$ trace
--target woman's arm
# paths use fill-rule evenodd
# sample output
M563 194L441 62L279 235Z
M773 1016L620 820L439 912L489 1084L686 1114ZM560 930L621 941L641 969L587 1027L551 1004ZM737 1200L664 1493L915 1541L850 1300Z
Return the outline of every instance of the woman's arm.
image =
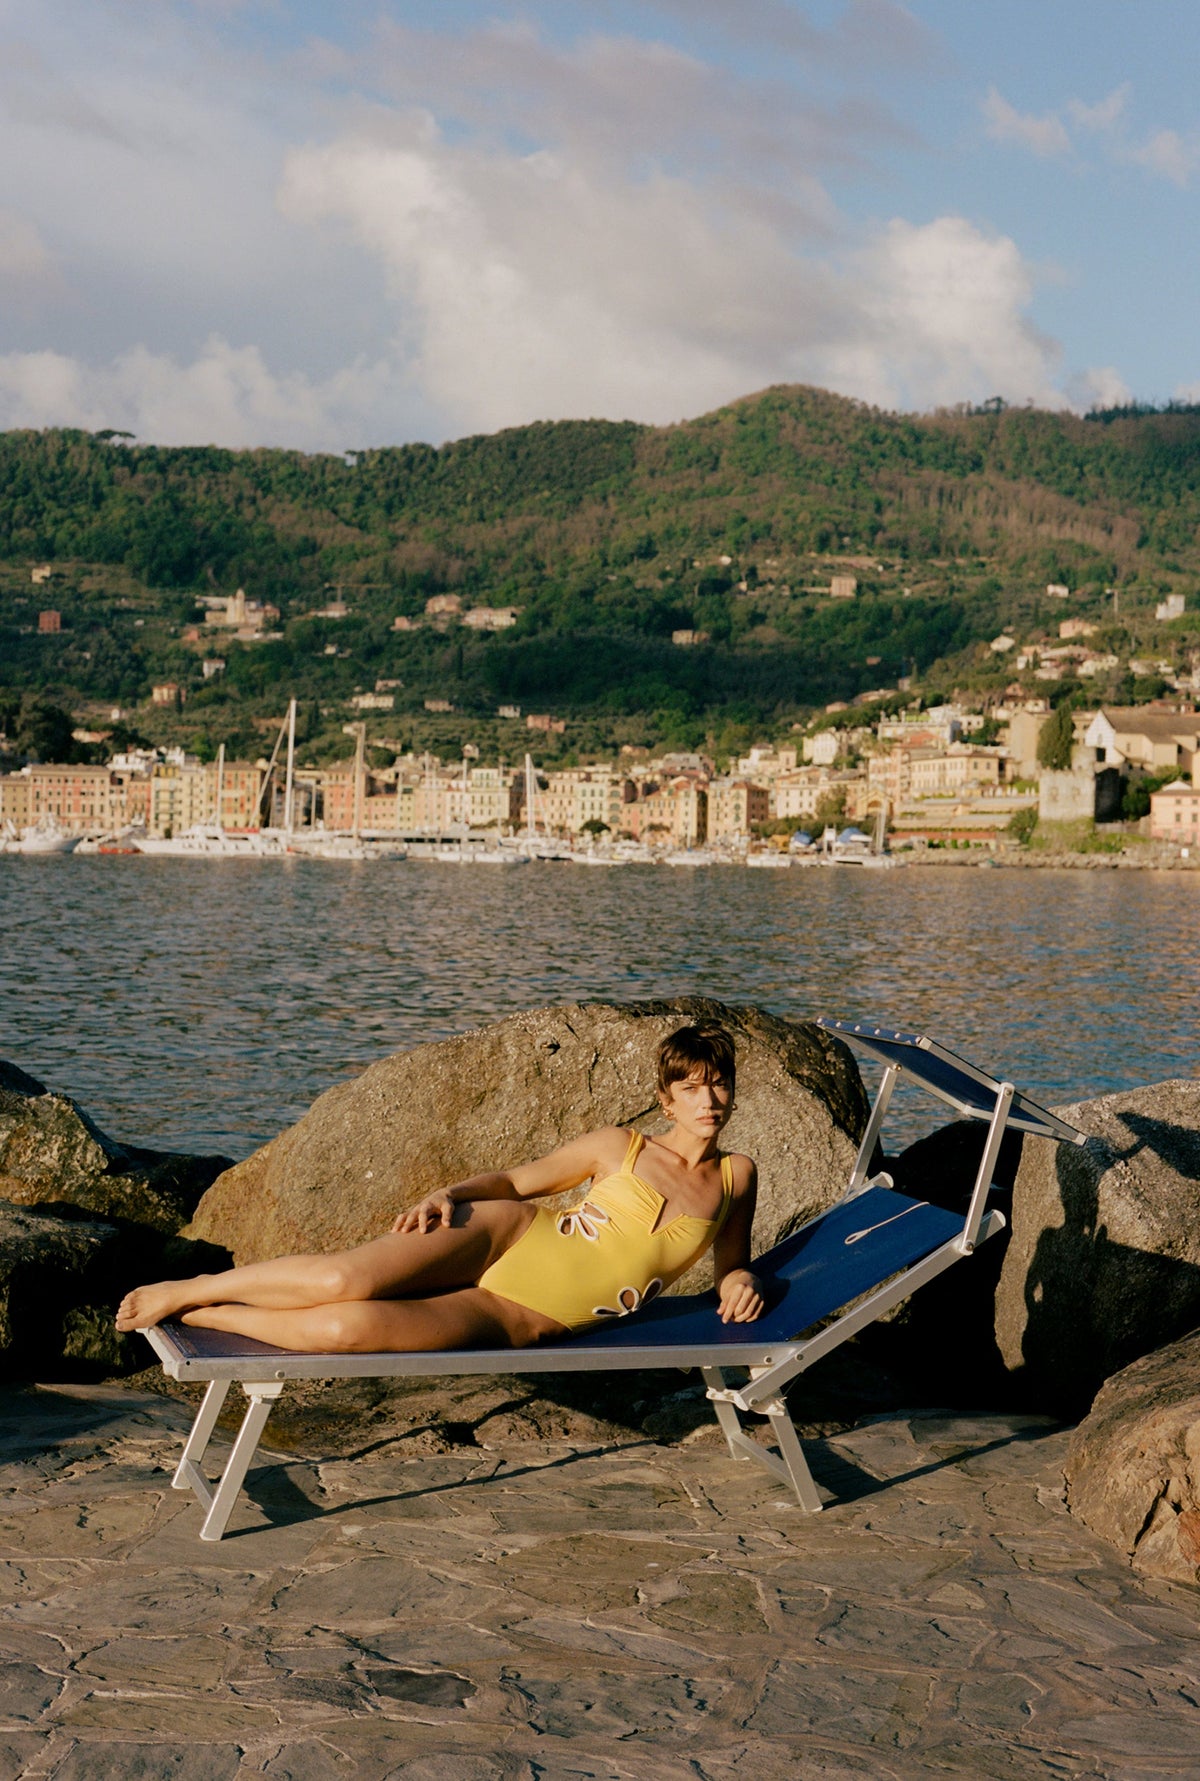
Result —
M627 1133L616 1127L606 1127L578 1138L542 1158L504 1171L485 1172L433 1192L413 1207L398 1216L392 1227L393 1233L422 1232L451 1223L456 1205L470 1200L521 1199L547 1196L573 1189L598 1174L607 1173L618 1166L629 1141Z
M733 1160L733 1202L729 1215L714 1244L714 1278L720 1302L720 1313L723 1323L753 1321L763 1314L765 1303L761 1284L749 1268L751 1234L757 1194L757 1172L753 1160L736 1155Z

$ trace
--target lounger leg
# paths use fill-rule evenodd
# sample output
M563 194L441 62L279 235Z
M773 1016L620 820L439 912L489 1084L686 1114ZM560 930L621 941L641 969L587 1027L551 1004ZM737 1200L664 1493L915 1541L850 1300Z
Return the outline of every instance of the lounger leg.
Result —
M768 1418L774 1434L779 1455L801 1508L809 1514L819 1512L823 1506L789 1412L783 1398L779 1397L762 1406L761 1410Z
M223 1535L272 1408L282 1391L282 1384L245 1383L243 1387L249 1402L243 1421L221 1478L208 1504L208 1510L199 1537L205 1541L219 1541Z
M823 1506L782 1395L755 1407L755 1412L768 1418L776 1441L777 1451L772 1451L752 1439L743 1429L734 1403L737 1393L724 1385L724 1376L720 1368L701 1368L707 1391L732 1457L753 1460L791 1487L801 1508L808 1513L818 1513Z
M172 1480L172 1488L178 1490L193 1489L204 1503L210 1498L208 1482L200 1470L204 1456L229 1389L229 1382L214 1379L210 1383L189 1435L181 1458Z
M702 1367L700 1371L706 1387L709 1400L712 1405L732 1456L739 1459L749 1457L741 1450L744 1439L739 1418L726 1390L723 1370L717 1367Z

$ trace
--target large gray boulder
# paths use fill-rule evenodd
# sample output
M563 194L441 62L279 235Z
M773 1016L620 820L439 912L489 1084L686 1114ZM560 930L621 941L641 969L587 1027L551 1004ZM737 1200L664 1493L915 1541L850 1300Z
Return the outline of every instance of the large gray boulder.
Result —
M129 1362L136 1346L112 1329L114 1283L129 1266L128 1246L116 1226L84 1216L59 1216L0 1201L0 1374L50 1378L116 1369Z
M1065 1465L1068 1507L1095 1532L1116 1546L1142 1572L1191 1584L1200 1583L1200 1330L1125 1367L1103 1386L1090 1412L1074 1434Z
M766 1248L787 1226L830 1205L847 1181L868 1108L858 1071L846 1047L815 1026L781 1020L760 1010L691 998L620 1005L595 1002L533 1010L451 1039L390 1057L322 1095L299 1123L220 1177L203 1198L187 1233L231 1248L239 1263L293 1252L330 1252L387 1231L398 1212L441 1185L541 1155L589 1129L611 1123L657 1132L664 1129L655 1094L653 1056L660 1037L686 1021L718 1017L732 1029L738 1044L737 1110L726 1131L725 1146L754 1155L762 1178L754 1245ZM695 1291L710 1278L706 1260L679 1286Z
M166 1236L151 1227L99 1220L66 1203L36 1209L0 1199L0 1378L87 1379L134 1370L146 1364L147 1354L143 1338L117 1334L113 1322L116 1305L129 1288L144 1280L188 1275L229 1265L228 1253L212 1246Z
M174 1235L189 1219L205 1190L230 1163L227 1157L167 1153L121 1144L107 1136L72 1099L51 1091L17 1067L0 1061L0 1197L16 1204L36 1206L58 1203L73 1205L105 1219L116 1218Z
M1057 1108L1060 1116L1090 1135L1084 1147L1029 1141L1025 1145L1013 1192L1011 1233L995 1297L995 1337L1000 1353L1025 1402L1074 1416L1086 1410L1099 1386L1116 1371L1200 1324L1200 1081L1179 1080Z

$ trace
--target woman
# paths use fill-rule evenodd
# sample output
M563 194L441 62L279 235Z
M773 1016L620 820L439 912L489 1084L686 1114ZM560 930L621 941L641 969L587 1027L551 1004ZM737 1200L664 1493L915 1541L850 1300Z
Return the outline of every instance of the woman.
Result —
M724 1027L707 1024L683 1027L663 1040L657 1054L658 1096L671 1131L657 1139L609 1126L576 1139L538 1161L474 1177L433 1193L396 1219L390 1234L335 1255L286 1257L133 1290L118 1308L118 1330L143 1329L172 1316L190 1325L233 1332L296 1351L367 1352L527 1346L637 1311L712 1246L722 1320L750 1322L763 1311L762 1288L747 1267L756 1190L756 1165L745 1155L721 1155L718 1139L733 1110L734 1042ZM592 1181L582 1205L561 1215L528 1202Z

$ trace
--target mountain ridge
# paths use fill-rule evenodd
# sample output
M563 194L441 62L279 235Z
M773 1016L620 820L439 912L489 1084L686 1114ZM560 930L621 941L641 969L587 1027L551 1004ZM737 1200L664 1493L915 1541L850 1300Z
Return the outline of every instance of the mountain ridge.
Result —
M425 694L436 689L478 719L507 699L624 720L658 712L657 731L702 733L719 712L761 725L914 673L963 671L971 652L1003 625L1034 630L1051 622L1047 585L1071 587L1071 612L1104 618L1117 588L1123 624L1146 618L1162 594L1200 586L1200 408L1182 404L1079 415L992 403L919 415L892 413L806 385L775 385L666 428L609 420L544 421L449 442L366 448L345 455L142 445L113 433L61 429L0 433L0 690L43 689L72 702L143 702L154 679L182 686L192 718L242 722L283 688L332 704L380 678L402 680L415 736ZM221 644L228 668L218 683L202 684L197 653L181 640L202 599L241 587L280 608L278 641ZM518 607L513 629L485 637L426 625L425 601L450 592L469 604ZM848 568L859 578L856 600L830 602L830 575ZM63 630L52 642L30 622L39 604L61 611ZM352 609L342 620L321 616L332 592ZM682 630L709 637L689 650L670 642ZM33 566L50 566L50 587L30 588Z

